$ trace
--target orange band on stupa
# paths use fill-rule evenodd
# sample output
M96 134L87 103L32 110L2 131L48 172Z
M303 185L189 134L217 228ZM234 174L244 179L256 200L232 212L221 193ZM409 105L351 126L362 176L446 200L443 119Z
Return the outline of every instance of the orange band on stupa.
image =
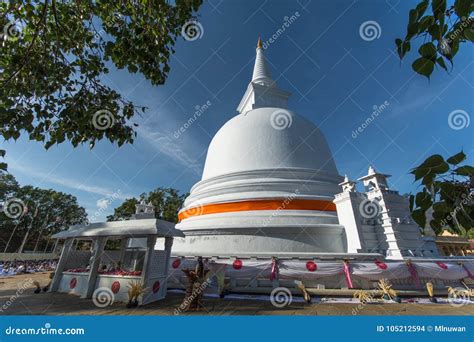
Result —
M204 205L187 209L179 213L178 217L180 222L181 221L190 217L220 213L245 211L268 210L303 210L326 211L336 212L336 207L333 202L324 200L313 200L295 199L293 200L277 199L272 200L256 200L227 203L209 204Z

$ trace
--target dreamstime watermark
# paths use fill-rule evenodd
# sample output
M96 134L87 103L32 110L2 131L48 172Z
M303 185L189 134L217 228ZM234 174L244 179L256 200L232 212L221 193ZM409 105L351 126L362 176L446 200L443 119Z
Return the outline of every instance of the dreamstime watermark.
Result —
M95 128L99 130L105 130L111 128L115 123L115 117L113 113L108 110L104 109L95 112L92 118L92 123Z
M22 38L23 34L24 26L21 22L17 21L12 21L8 23L3 27L3 32L2 36L4 41L8 40L11 41L16 41L21 38Z
M381 210L381 208L380 204L376 201L372 201L368 199L364 199L360 204L359 207L359 211L362 217L366 218L367 219L372 219L376 217L380 214Z
M173 136L177 139L198 119L203 113L207 111L212 104L211 101L207 100L203 105L196 105L195 107L195 111L192 116L188 118L188 119L179 129L174 132Z
M359 34L362 39L366 41L372 41L380 38L382 31L381 27L378 23L378 22L370 20L371 21L366 21L361 24L359 28Z
M36 328L19 328L10 326L5 329L5 334L8 335L85 335L85 328L52 328L50 323L44 323L44 327Z
M183 25L181 30L181 34L185 40L190 41L194 41L202 38L204 34L204 29L201 23L199 22L195 19L190 19L192 20L189 20Z
M121 198L122 194L120 188L119 190L111 195L101 199L96 202L98 208L93 214L87 224L88 225L97 218L101 216L109 207L112 203L113 202L118 199Z
M449 288L448 291L448 303L453 306L456 307L461 307L471 302L470 294L469 290L466 289L461 287L458 287L454 288Z
M373 106L373 110L370 116L366 118L366 120L359 126L354 130L352 132L352 138L355 139L385 110L390 104L388 101L384 101L382 104Z
M292 119L293 119L291 114L288 110L280 109L273 112L270 117L270 123L273 128L277 130L283 130L288 128L291 127L292 123Z
M452 111L448 116L448 126L454 130L460 130L466 128L470 125L470 118L469 114L465 111L460 109L459 109Z
M207 278L201 285L194 289L192 291L191 295L186 297L179 307L174 310L174 315L179 315L188 308L191 303L200 295L201 295L210 284L210 278Z
M99 287L93 292L92 299L93 302L96 307L103 308L112 305L114 302L115 298L114 294L111 289L110 289L106 287Z
M273 306L277 308L282 308L291 304L293 299L291 291L287 288L285 287L278 287L273 289L270 295L270 300Z
M447 37L443 38L439 41L438 48L438 49L443 55L447 55L451 54L451 48L450 44L455 40L461 35L463 34L466 29L469 29L473 22L473 18L471 17L467 18L465 17L461 17L459 24Z
M464 210L464 206L470 204L474 201L473 200L474 193L470 193L469 195L463 194L460 196L463 198L461 202L455 207L453 211L451 211L445 219L441 220L440 225L441 223L441 227L448 226L448 221L452 221L453 219L457 224L457 221L456 216L459 211Z
M7 217L12 219L16 219L19 218L26 212L27 208L25 204L21 199L17 198L8 198L3 204L2 210Z
M266 40L262 42L262 47L264 50L266 49L272 44L277 41L282 34L300 17L300 14L297 10L295 13L290 16L285 16L283 19L284 21L280 28L277 29L271 36L271 37Z
M4 303L0 308L0 313L4 312L5 311L23 294L25 290L32 286L34 282L33 279L29 278L28 279L18 286L17 290L14 295L10 296Z
M360 299L360 304L353 308L351 312L354 316L359 314L367 305L368 303L373 302L375 298L374 297L376 293L371 291L363 291L365 292L363 297L361 298Z
M180 219L183 219L195 216L199 216L203 214L204 210L204 206L202 204L200 205L194 206L188 209L181 211L179 214Z
M263 227L265 227L279 214L281 210L285 210L288 206L295 198L299 193L299 189L296 189L294 192L289 195L284 199L279 207L273 211L271 215L267 217L266 218L262 224Z

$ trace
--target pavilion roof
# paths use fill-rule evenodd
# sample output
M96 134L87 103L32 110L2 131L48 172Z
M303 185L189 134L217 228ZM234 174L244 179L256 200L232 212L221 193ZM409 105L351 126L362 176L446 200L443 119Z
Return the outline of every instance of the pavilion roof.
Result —
M78 238L90 238L107 236L114 237L127 237L131 238L144 237L151 235L155 235L158 237L184 237L184 234L179 230L175 228L175 223L153 218L151 219L141 219L92 223L88 225L75 225L66 230L53 235L52 237L57 239Z

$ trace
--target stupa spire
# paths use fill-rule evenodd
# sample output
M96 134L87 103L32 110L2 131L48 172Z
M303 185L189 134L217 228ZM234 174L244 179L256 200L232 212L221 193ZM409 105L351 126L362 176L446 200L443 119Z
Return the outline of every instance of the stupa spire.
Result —
M252 82L264 85L270 86L274 86L274 81L272 80L269 68L263 52L263 45L260 36L259 36L257 44L256 53L256 58L252 78Z
M251 80L243 97L237 109L238 112L244 114L254 109L266 107L270 107L286 109L288 100L290 93L289 93L278 88L275 81L271 77L270 70L264 55L263 45L260 37L259 36L257 43L255 63Z

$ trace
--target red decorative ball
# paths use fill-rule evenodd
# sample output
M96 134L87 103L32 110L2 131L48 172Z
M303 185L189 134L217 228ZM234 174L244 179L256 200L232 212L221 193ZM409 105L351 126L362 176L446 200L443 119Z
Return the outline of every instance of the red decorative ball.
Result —
M243 264L241 260L238 259L234 261L233 264L233 268L237 270L241 269Z
M157 281L153 284L152 289L152 291L153 293L157 293L159 291L160 287L160 283L161 282Z
M177 259L172 262L172 266L175 270L176 269L180 266L181 262L181 260L179 259Z
M120 288L120 283L119 281L115 281L111 286L111 289L114 294L117 294L119 292Z
M317 269L317 265L316 263L312 261L308 261L306 264L306 266L307 270L311 272L315 272Z
M385 270L388 268L387 264L385 264L385 263L378 260L376 260L375 263L380 269Z
M447 265L442 262L436 262L439 267L443 269L447 269L448 267Z
M77 277L76 279L75 277L71 279L69 285L71 289L74 289L76 287L77 283Z

